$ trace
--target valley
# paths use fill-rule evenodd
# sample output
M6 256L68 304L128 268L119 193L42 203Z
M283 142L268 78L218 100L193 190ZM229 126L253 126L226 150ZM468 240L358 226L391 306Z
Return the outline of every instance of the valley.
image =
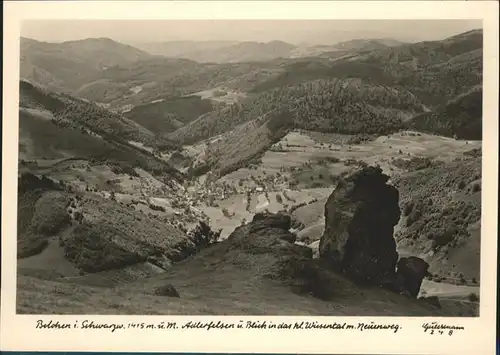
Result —
M28 314L127 314L312 315L477 316L479 312L482 124L482 31L478 30L434 42L402 43L395 41L360 40L301 51L278 41L264 45L219 43L206 50L206 61L192 47L143 46L139 49L110 40L96 39L79 47L79 42L54 45L25 39L22 48L19 119L18 268L17 312ZM391 270L395 279L380 285L363 283L334 267L324 246L332 238L354 233L358 211L385 209L390 198L374 196L370 187L358 201L342 195L343 185L356 190L356 175L379 167L397 193L398 218L388 233L395 246L396 261L414 257L425 262L429 268L421 278L415 296L401 286L400 271ZM73 77L67 73L83 70L80 62L85 62L86 77ZM79 55L73 64L68 47ZM347 217L349 228L338 222ZM376 217L365 217L377 226ZM339 216L328 213L339 208Z

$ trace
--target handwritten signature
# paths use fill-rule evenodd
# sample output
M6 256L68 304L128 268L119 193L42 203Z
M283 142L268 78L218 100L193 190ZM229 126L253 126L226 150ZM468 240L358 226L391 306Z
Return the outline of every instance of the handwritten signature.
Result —
M431 322L429 323L425 323L422 325L422 329L423 327L425 333L428 333L432 335L437 334L441 335L447 333L450 337L455 331L464 330L466 329L462 326L458 325L450 325L442 323L436 322Z

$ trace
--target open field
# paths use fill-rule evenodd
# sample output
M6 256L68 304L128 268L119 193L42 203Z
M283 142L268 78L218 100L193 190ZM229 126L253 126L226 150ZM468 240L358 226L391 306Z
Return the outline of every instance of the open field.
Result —
M227 104L238 102L238 101L247 97L247 94L241 91L236 91L233 89L222 87L216 87L218 88L209 89L194 93L188 96L199 96L203 99L210 99L218 102L229 103Z
M309 203L320 198L327 197L332 191L328 189L308 189L297 191L288 190L286 193L294 202L289 201L282 197L283 203L277 202L277 195L283 196L282 192L277 191L267 192L267 198L265 193L251 193L249 202L246 194L238 194L224 200L218 201L218 207L203 207L201 208L210 218L211 225L216 229L222 229L221 238L225 238L238 226L244 221L249 221L255 213L263 212L266 210L272 213L275 213L301 203ZM223 209L227 210L229 216L225 216L222 211Z
M446 297L440 309L416 301L379 288L361 288L340 276L336 276L337 290L333 300L321 301L309 295L299 295L294 293L280 281L263 276L270 272L275 273L273 258L267 254L252 254L230 248L231 243L223 242L204 251L193 258L180 263L172 267L169 272L156 275L150 271L149 278L134 279L133 274L126 277L109 273L100 273L81 277L80 281L67 279L51 280L40 280L28 275L18 278L19 298L18 312L23 313L39 312L43 313L82 314L131 314L152 315L156 314L231 315L253 314L258 315L323 315L348 316L353 315L378 316L409 316L439 315L449 313L466 315L470 307L467 302L453 297L450 292L438 294ZM180 299L155 295L158 286L173 284L180 294ZM255 263L259 267L249 268L247 263ZM430 286L428 295L433 294ZM81 283L86 277L85 286ZM146 267L142 266L143 274Z
M350 137L334 134L314 133L294 131L285 136L280 142L273 146L280 146L280 151L269 150L263 155L261 163L252 169L242 168L224 176L220 181L237 186L239 181L243 180L246 187L253 188L252 183L260 178L264 183L277 174L287 176L288 182L296 180L299 187L289 192L297 200L293 203L286 202L292 204L307 202L309 191L322 191L313 197L321 200L328 196L335 184L334 178L351 170L359 164L380 165L384 172L394 176L406 172L393 162L398 159L408 160L412 158L428 158L446 162L462 156L464 152L481 147L481 141L461 141L443 137L411 132L403 132L387 136L383 136L371 141L359 144L346 144ZM304 220L306 227L310 227L321 220L323 216L324 201L300 208L294 213L300 221L300 213L313 215ZM271 190L279 191L287 185L274 186L270 183ZM235 203L232 208L235 213L243 208ZM270 198L270 202L275 202L275 198ZM270 211L276 207L271 204ZM319 185L321 188L312 188Z

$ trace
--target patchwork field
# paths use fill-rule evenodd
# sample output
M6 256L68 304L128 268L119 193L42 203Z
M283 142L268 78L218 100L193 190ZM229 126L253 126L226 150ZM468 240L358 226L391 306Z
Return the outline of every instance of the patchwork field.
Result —
M383 170L396 170L394 166L390 165L390 161L397 158L424 157L437 158L445 160L449 160L466 151L481 147L481 141L463 141L445 137L413 132L402 132L393 134L389 136L382 136L370 141L359 144L348 144L349 140L339 135L334 134L330 135L310 132L300 132L296 131L286 135L276 146L280 145L280 152L272 149L265 153L262 159L262 166L270 170L278 170L282 167L300 167L305 163L332 157L342 160L354 159L363 161L370 165L379 163ZM345 170L340 165L337 170L331 170L335 173L340 173Z

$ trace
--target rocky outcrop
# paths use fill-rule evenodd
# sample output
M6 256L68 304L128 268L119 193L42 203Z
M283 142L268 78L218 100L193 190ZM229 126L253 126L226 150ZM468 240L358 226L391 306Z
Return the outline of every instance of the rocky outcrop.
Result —
M267 233L272 233L274 237L291 243L295 243L297 236L293 233L289 232L292 223L292 219L289 215L281 214L259 213L254 216L254 217L250 226L250 233L260 233L264 231Z
M265 277L283 282L289 285L294 292L301 294L308 294L321 299L332 299L340 290L338 277L326 266L322 260L313 259L313 250L306 246L295 244L296 235L290 232L291 217L285 214L257 213L249 224L237 227L227 240L227 244L233 252L238 251L239 263L248 258L252 259L258 256L260 261L257 265L253 263L248 267L264 273Z
M342 271L355 280L371 283L383 283L385 279L390 279L394 276L398 255L393 234L394 226L398 223L400 215L398 190L392 186L387 184L388 178L379 167L367 167L339 181L336 188L327 201L325 208L325 231L320 241L319 251L322 258L328 260L333 267Z
M411 257L401 258L397 265L396 279L401 288L409 292L411 296L416 297L418 296L423 279L428 275L429 264L420 258L412 256Z
M436 296L430 296L428 297L420 297L419 300L422 300L420 301L425 302L430 305L437 308L441 309L442 307L440 303L439 298Z
M255 252L276 252L285 255L290 253L294 254L307 256L308 258L312 258L312 250L307 247L294 244L297 238L295 234L290 231L291 221L291 217L285 214L261 213L256 213L250 223L238 227L229 235L228 240L233 242L233 245L237 245L246 250L251 249Z
M327 201L325 208L325 230L319 245L319 253L321 258L327 261L332 268L345 274L352 280L370 285L376 285L383 286L393 291L413 297L417 297L424 277L426 276L429 265L422 259L415 257L403 258L398 262L398 254L395 240L393 236L394 227L399 221L401 214L399 206L399 192L395 187L387 184L389 177L383 173L379 167L366 167L338 181L338 185Z

